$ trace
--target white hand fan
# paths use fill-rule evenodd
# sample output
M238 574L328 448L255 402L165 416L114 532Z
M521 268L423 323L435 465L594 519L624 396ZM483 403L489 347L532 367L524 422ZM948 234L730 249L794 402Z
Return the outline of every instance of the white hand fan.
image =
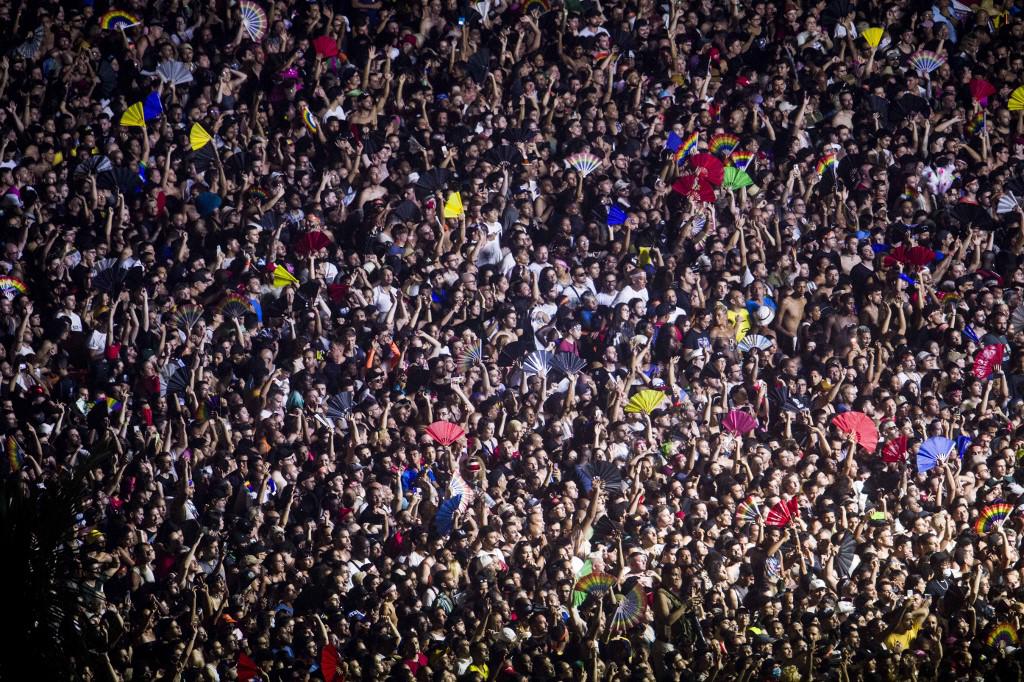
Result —
M588 363L577 354L570 352L560 352L555 355L552 363L555 368L567 376L576 374L583 370Z
M185 64L179 61L166 61L157 66L156 73L164 82L177 86L189 83L193 81L193 76L191 72Z
M522 369L528 376L533 375L546 376L551 367L553 359L553 355L550 351L544 350L539 350L530 354L523 360Z
M753 349L766 350L770 348L772 344L771 339L762 335L753 334L745 336L743 340L739 342L738 347L741 352L747 352Z
M999 197L997 208L997 213L1001 214L1015 211L1019 209L1021 205L1019 200L1012 192L1008 192Z

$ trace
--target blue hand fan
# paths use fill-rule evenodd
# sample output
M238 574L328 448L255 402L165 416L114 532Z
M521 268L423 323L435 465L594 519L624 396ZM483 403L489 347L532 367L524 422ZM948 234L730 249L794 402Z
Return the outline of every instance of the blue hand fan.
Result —
M887 244L879 244L875 243L871 245L874 253L885 253L891 250L891 246Z
M462 497L461 495L455 495L442 503L438 508L434 518L434 524L435 528L440 535L446 536L450 534L453 526L454 516L460 505Z
M146 98L143 103L143 114L146 121L152 120L160 117L163 113L163 106L158 92L151 92Z
M666 142L665 148L673 152L677 151L684 141L674 132L669 132Z
M972 443L971 437L966 435L960 434L956 440L956 448L959 458L962 460L966 452Z
M963 335L971 341L975 343L980 343L979 338L976 333L973 329L971 325L966 325L962 331Z
M623 209L618 204L614 204L608 208L607 223L610 226L615 226L623 224L625 221L627 216Z
M919 448L917 454L917 466L920 473L926 472L937 466L940 462L944 461L956 444L951 440L941 436L935 436L924 441Z

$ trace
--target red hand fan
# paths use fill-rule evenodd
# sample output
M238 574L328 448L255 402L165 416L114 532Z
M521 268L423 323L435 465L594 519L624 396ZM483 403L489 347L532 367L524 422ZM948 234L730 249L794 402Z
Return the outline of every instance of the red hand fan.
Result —
M334 682L343 679L343 676L337 675L338 668L340 663L340 655L334 645L328 644L322 649L320 661L322 675L325 682Z
M906 435L901 436L886 443L882 450L882 455L883 461L888 463L905 461L908 448L908 439Z
M447 421L436 421L427 427L426 432L429 436L442 445L446 447L465 435L464 429L458 425Z
M996 92L996 88L987 80L980 78L973 78L969 84L969 88L972 98L976 101L983 104L987 104L987 98Z
M313 230L303 234L296 240L295 247L296 252L300 255L305 256L312 254L329 245L331 242L330 238L323 232L318 230Z
M878 440L878 431L872 419L863 413L859 412L846 412L836 416L831 423L843 434L853 434L855 441L867 451L873 452L877 446Z
M793 519L799 517L799 510L797 498L793 498L787 501L781 501L774 505L768 512L765 518L765 524L771 526L776 526L780 527L785 526Z
M696 176L702 178L716 187L721 185L724 179L724 167L721 160L711 154L705 153L698 153L688 158L688 164Z
M678 193L684 196L696 199L703 202L713 203L716 199L714 188L707 180L693 175L686 175L677 179L672 185L672 189Z
M313 40L313 46L317 54L325 58L336 57L339 53L338 45L336 40L328 36L321 36Z
M254 660L244 652L240 652L238 658L236 669L236 675L238 680L246 682L259 676L261 672L260 668L256 664Z

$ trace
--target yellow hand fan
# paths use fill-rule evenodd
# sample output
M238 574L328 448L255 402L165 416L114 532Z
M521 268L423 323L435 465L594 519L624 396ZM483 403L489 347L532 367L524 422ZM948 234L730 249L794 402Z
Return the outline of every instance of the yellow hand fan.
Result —
M1020 86L1011 93L1007 106L1010 111L1019 111L1024 110L1024 86Z
M212 140L212 136L198 123L194 123L190 130L189 136L191 146L193 151L196 151L202 148Z
M273 273L273 286L277 288L282 288L288 285L299 285L299 280L293 275L282 265L279 264L275 266Z
M464 215L464 208L460 193L458 192L452 192L449 196L443 208L443 216L445 219L454 218L458 218Z
M120 125L128 127L145 127L145 117L142 103L138 102L130 106L123 114L120 120Z
M663 392L650 389L644 389L633 395L625 407L625 412L630 413L643 413L649 415L663 402L666 396Z
M638 252L638 265L642 267L646 266L651 264L651 247L639 247Z
M875 48L879 45L882 39L884 32L883 28L872 27L874 28L868 28L863 31L862 35L869 46Z

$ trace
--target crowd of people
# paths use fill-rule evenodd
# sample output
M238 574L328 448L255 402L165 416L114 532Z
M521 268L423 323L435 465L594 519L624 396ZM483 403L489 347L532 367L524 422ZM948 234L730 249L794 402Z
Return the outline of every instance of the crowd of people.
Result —
M0 368L7 502L45 506L63 481L83 481L71 543L86 618L74 664L79 679L144 680L929 680L1020 679L1024 568L1021 559L1024 432L1024 10L1019 0L937 1L596 0L255 1L0 2L8 37L0 66Z

